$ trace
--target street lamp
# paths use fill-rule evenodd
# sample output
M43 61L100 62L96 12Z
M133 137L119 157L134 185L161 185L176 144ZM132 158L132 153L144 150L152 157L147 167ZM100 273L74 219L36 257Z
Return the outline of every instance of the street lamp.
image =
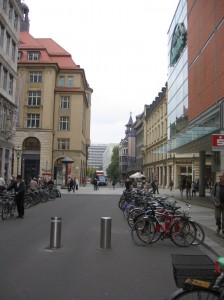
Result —
M18 176L19 168L19 160L21 156L22 149L18 146L14 148L15 152L15 155L17 159L17 174Z

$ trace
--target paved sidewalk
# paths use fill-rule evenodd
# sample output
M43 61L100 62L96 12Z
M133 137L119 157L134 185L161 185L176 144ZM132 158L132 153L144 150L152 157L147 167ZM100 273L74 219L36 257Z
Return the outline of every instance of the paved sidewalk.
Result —
M204 244L206 247L213 251L216 256L224 256L224 238L216 234L217 227L215 223L214 213L214 209L213 204L210 199L210 194L207 189L205 197L199 197L197 192L196 197L192 197L190 201L186 199L186 193L184 190L183 199L181 199L181 195L179 189L174 189L171 191L168 189L164 189L160 188L159 191L160 195L169 196L174 197L184 210L187 202L191 205L190 214L191 218L201 224L205 232L206 236ZM80 186L78 190L74 192L80 194L97 194L106 195L104 194L113 195L117 195L119 200L119 198L125 188L120 186L121 185L116 185L114 190L111 186L103 187L99 187L99 190L95 191L93 190L93 186L90 184L88 184L84 187ZM68 193L68 190L61 190L62 193Z

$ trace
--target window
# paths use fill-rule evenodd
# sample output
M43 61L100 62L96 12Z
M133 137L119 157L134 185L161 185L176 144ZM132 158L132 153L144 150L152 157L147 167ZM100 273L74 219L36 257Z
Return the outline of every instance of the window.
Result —
M6 34L6 53L9 54L10 46L10 36L7 32Z
M60 107L63 109L68 109L69 107L69 96L61 96L61 103Z
M69 87L73 87L73 78L74 77L68 76L67 81L67 86Z
M40 106L41 102L41 92L39 91L29 91L28 94L28 105L31 106Z
M12 4L11 3L10 1L9 4L9 9L8 14L9 20L12 20L13 8Z
M27 59L30 60L35 60L35 61L39 60L39 52L28 52L28 56Z
M59 87L64 87L65 85L65 77L64 76L60 76L59 79Z
M14 14L14 27L17 31L18 25L18 16L16 12Z
M22 52L20 50L18 53L17 59L18 61L21 60L22 56Z
M69 117L60 117L60 125L59 126L60 130L65 130L65 131L69 129Z
M13 40L12 42L12 60L15 61L16 45L16 44Z
M58 149L61 150L69 150L69 148L70 140L68 139L58 139Z
M40 72L36 71L38 72L33 71L35 72L30 72L30 82L33 83L38 83L42 82L42 72Z
M7 9L7 0L3 0L3 11L5 11L6 13Z
M27 128L39 128L40 116L39 114L27 114Z
M4 39L4 27L0 22L0 46L3 47Z
M3 68L3 89L6 90L7 90L7 81L8 73L7 69Z
M9 95L13 95L13 77L10 73L9 78Z

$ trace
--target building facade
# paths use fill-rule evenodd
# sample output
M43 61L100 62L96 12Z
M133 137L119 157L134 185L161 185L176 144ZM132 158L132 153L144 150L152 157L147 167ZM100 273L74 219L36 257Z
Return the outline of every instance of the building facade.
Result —
M89 148L88 149L88 157L87 164L88 168L90 168L98 170L103 170L103 155L106 150L108 146L107 144L91 144Z
M0 173L7 181L11 174L11 168L13 160L14 137L16 128L16 117L17 113L16 100L16 91L17 69L17 59L19 39L21 20L23 16L21 6L21 2L17 0L0 0Z
M224 170L224 164L220 163L222 155L222 149L215 151L212 150L212 142L213 134L220 134L223 127L223 99L224 95L223 84L223 77L224 67L223 63L224 49L221 39L224 31L224 2L221 0L213 0L209 1L197 0L193 1L187 0L180 0L172 22L168 32L168 57L169 61L168 72L168 138L167 151L175 153L192 153L192 159L183 166L185 174L188 171L189 176L194 180L200 177L199 184L199 193L202 197L205 193L206 182L209 178L214 176L217 171Z
M29 26L24 26L25 31L20 32L20 41L18 59L17 104L19 112L17 118L15 144L21 148L21 158L18 164L14 162L14 172L21 173L23 177L52 176L57 183L62 185L66 184L69 175L80 180L86 176L87 157L87 153L90 142L90 127L91 99L92 89L90 88L86 79L84 70L74 63L70 54L50 38L35 38L28 32ZM26 21L28 21L27 11L26 9Z
M118 144L115 144L111 143L113 144L108 144L106 149L104 153L103 154L103 165L102 165L103 167L104 175L107 176L107 169L111 163L111 159L113 152L114 147L118 147Z

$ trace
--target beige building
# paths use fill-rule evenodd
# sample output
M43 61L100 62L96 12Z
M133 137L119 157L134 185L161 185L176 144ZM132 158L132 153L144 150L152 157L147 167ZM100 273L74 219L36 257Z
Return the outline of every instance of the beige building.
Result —
M155 99L151 105L145 105L144 130L144 147L142 148L143 152L143 173L150 181L154 180L158 180L159 186L168 187L172 179L175 188L179 187L182 178L188 176L192 176L192 179L198 178L199 171L198 168L198 155L195 153L176 153L168 152L166 147L167 143L167 103L168 96L167 93L167 88L165 86Z
M22 174L24 178L30 176L32 177L40 175L45 176L52 175L55 181L59 184L66 185L68 176L76 177L79 180L86 175L86 171L87 151L90 144L90 128L91 98L92 90L89 86L86 79L84 70L74 63L70 54L50 38L34 38L27 30L20 33L20 43L18 59L18 87L17 104L19 108L19 112L17 122L15 144L21 148L21 158L18 164L14 162L14 171ZM17 165L19 169L17 172Z
M0 173L7 181L11 174L12 156L12 150L14 147L14 142L13 138L15 134L16 113L17 109L15 104L16 100L17 57L20 30L20 26L22 15L21 3L17 0L0 0Z

